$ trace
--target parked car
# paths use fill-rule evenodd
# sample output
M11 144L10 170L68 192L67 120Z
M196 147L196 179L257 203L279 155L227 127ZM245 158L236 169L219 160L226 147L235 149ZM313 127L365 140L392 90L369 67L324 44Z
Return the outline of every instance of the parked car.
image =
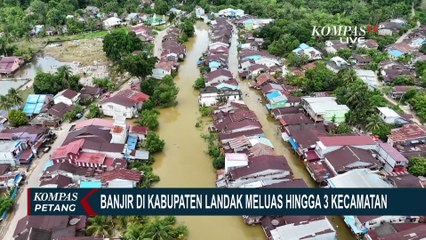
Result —
M51 148L51 146L48 146L46 147L42 150L44 153L50 152L49 151Z

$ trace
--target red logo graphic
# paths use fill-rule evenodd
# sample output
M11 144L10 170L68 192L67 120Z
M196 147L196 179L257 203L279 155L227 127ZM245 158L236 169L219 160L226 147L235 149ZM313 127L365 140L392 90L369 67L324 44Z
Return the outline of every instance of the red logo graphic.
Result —
M377 25L370 25L367 27L367 31L370 33L371 32L377 33L379 28L379 26Z

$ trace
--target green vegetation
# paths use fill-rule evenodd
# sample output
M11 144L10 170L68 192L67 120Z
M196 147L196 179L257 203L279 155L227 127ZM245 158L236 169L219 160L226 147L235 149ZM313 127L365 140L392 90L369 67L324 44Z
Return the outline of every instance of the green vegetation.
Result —
M128 32L124 29L117 29L112 31L112 33L106 35L103 41L103 50L108 58L116 65L119 72L128 72L133 76L137 77L142 80L148 75L151 74L153 68L157 60L155 57L151 57L150 54L153 48L142 42L140 38L136 36L136 34L132 32Z
M13 192L14 188L12 188L8 193L1 197L0 198L0 214L3 214L3 212L7 211L12 207L14 203L12 199L11 198L11 193Z
M97 103L92 103L89 107L89 111L87 115L85 116L89 119L94 118L102 118L103 116L103 114L101 110L96 104Z
M176 101L177 95L179 91L175 84L172 76L168 75L161 80L158 80L153 78L142 81L140 87L142 92L146 93L146 94L150 95L150 99L154 105L162 108L171 106L176 105Z
M305 55L298 55L294 53L290 53L287 57L287 61L289 66L299 67L297 68L299 68L307 63L308 63L309 58Z
M79 117L81 117L84 111L83 107L81 105L77 104L71 110L66 113L65 112L64 119L70 121L71 121L79 119Z
M109 78L93 78L92 81L93 84L97 87L105 89L108 89L108 91L112 92L118 89L118 87L117 83L113 81Z
M193 85L194 89L200 89L205 87L205 81L202 77L198 77L200 78L197 78Z
M50 73L38 72L34 80L34 92L37 94L56 94L64 89L72 89L78 91L80 90L81 86L79 83L79 76L73 75L69 66L62 66L58 68L56 73L52 74Z
M135 162L131 162L128 167L130 169L136 169L144 172L144 175L140 182L139 182L137 186L141 188L147 188L151 187L153 183L160 181L160 177L154 174L153 171L152 167L148 164L147 163L143 163L136 161Z
M19 106L23 104L23 100L21 96L18 91L14 88L11 88L7 91L9 92L5 95L0 96L0 109L4 110L8 110L12 108L14 106Z
M152 110L143 110L140 115L136 122L137 124L141 126L145 126L149 128L150 130L154 130L158 129L159 125L158 118L159 113L158 110L154 109L150 109Z
M153 153L157 153L162 151L165 145L165 144L164 140L160 139L160 138L155 132L151 131L150 131L147 136L145 148L146 148L146 150L153 154Z
M422 157L411 157L409 161L408 171L412 174L416 176L426 176L426 158Z
M180 37L180 40L183 42L185 42L194 35L194 23L189 19L184 19L182 23L179 26L180 30L181 28L182 33Z
M8 119L10 123L11 124L16 127L17 127L28 124L29 121L28 118L25 113L21 110L11 109L8 114Z
M213 133L206 133L208 134L203 134L202 137L208 144L208 153L213 159L212 164L215 169L219 169L224 167L224 155L221 150L221 146L219 140L218 142L218 138L217 134Z
M407 100L408 102L412 107L416 113L416 114L422 121L426 121L426 92L424 91L418 91L413 89L411 92L412 94L415 90L416 91L414 96Z
M214 107L212 106L208 107L203 105L203 106L200 107L201 116L203 117L212 116L213 116Z

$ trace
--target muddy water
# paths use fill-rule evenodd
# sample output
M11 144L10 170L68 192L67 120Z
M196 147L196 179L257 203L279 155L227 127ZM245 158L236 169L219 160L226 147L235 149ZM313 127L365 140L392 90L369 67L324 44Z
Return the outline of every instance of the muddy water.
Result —
M248 86L249 81L242 81L238 78L239 85L244 97L244 100L248 107L255 112L261 124L266 137L273 143L275 151L277 154L285 156L296 178L302 178L309 187L319 187L313 180L307 171L304 164L296 155L289 144L282 141L277 122L274 118L270 117L259 92L253 89ZM355 239L354 235L349 230L341 217L329 217L330 221L336 229L339 240L351 240ZM237 48L238 44L238 39L237 34L234 33L231 44L229 62L229 67L234 76L238 76L238 60L237 56L238 52ZM237 29L234 27L235 33ZM248 92L248 96L244 95ZM259 102L260 99L263 102Z
M46 55L39 54L33 58L33 60L22 67L14 74L14 77L17 77L33 79L38 71L46 72L50 72L51 73L56 72L56 69L61 66L70 66L72 69L75 68L74 64L70 62L62 62L50 56Z
M199 116L198 107L198 92L193 90L192 85L195 80L199 77L199 71L196 65L197 60L207 48L208 44L208 28L206 24L199 22L196 25L195 37L186 44L187 48L187 56L185 60L181 65L175 81L180 90L177 99L179 104L175 107L160 110L160 118L159 116L160 127L158 133L165 141L166 145L163 152L155 157L154 172L160 176L161 180L155 187L215 187L215 172L212 166L210 157L205 152L207 147L205 142L200 136L202 131L194 127ZM236 240L240 239L249 240L257 240L264 239L264 234L260 226L253 227L245 225L241 217L237 216L217 216L213 217L183 216L178 218L178 220L185 223L189 229L189 240Z

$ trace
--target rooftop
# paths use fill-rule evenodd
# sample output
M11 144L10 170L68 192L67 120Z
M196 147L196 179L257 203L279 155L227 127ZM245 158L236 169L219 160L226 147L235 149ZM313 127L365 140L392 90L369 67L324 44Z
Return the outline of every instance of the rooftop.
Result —
M410 123L404 125L400 128L391 130L391 134L389 136L394 142L410 140L413 140L421 138L426 138L426 127L418 125L417 123Z
M389 182L385 181L382 177L371 171L367 169L355 169L348 172L341 174L329 179L328 182L332 188L391 188L393 187Z
M367 145L375 145L376 143L370 136L366 135L362 135L360 136L320 136L318 137L320 142L325 146L348 146Z

